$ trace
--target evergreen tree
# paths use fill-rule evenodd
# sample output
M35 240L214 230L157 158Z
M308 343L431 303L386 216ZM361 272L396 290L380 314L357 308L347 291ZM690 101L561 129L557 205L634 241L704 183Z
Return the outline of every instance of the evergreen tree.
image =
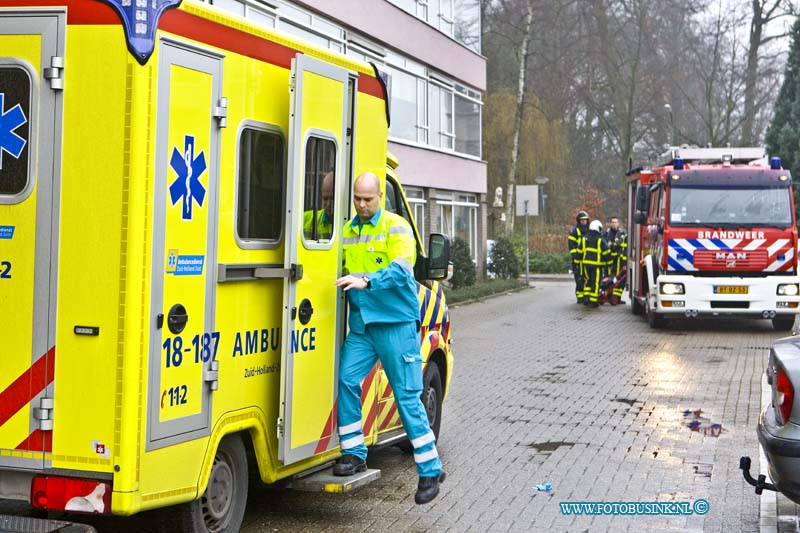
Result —
M781 158L783 167L795 173L794 179L797 189L797 181L800 176L800 17L793 24L791 33L792 41L786 67L784 79L775 107L775 113L766 136L767 149L770 156L776 156Z

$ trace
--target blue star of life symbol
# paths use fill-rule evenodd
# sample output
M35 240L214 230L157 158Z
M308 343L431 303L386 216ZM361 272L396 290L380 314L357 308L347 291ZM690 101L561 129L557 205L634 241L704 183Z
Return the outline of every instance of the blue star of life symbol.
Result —
M199 179L207 167L203 149L195 157L194 152L195 138L191 135L185 135L185 141L183 153L174 145L170 162L170 166L178 177L170 184L169 189L170 196L173 207L180 199L182 206L182 220L192 220L192 212L193 198L202 208L206 192L205 188Z
M382 264L383 261L382 258L378 257L377 259L376 257L376 263L378 264Z
M170 270L174 270L176 268L177 264L177 257L175 253L171 252L168 257L168 265Z
M3 152L7 153L16 159L19 158L26 144L26 140L14 132L14 130L26 123L27 119L19 103L7 111L5 111L5 94L0 92L0 169L2 169L2 162Z

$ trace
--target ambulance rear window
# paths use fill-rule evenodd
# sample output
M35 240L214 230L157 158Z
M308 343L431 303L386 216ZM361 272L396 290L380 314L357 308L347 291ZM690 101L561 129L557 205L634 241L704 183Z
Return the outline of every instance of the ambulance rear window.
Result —
M13 65L0 65L0 124L0 195L6 195L13 196L21 193L27 188L29 177L30 98L31 90L31 82L28 72L23 68Z
M283 218L284 150L284 142L282 136L275 132L244 128L240 138L237 228L239 239L277 242L281 239Z

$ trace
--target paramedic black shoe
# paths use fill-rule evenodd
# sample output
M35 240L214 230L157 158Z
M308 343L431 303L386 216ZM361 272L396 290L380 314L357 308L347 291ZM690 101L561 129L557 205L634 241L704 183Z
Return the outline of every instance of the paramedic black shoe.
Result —
M428 477L419 477L418 488L415 494L415 502L421 505L431 501L439 494L439 484L444 481L446 477L446 473L443 470L438 476Z
M352 454L345 454L336 461L333 468L333 474L336 476L349 476L360 472L364 472L368 469L365 461Z
M588 304L590 308L597 308L599 307L599 303L597 302L591 302Z

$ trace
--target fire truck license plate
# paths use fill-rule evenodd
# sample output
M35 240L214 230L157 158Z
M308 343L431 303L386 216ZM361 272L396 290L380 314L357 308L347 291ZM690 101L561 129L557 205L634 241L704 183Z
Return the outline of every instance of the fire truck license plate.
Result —
M748 286L714 286L714 294L748 294Z

